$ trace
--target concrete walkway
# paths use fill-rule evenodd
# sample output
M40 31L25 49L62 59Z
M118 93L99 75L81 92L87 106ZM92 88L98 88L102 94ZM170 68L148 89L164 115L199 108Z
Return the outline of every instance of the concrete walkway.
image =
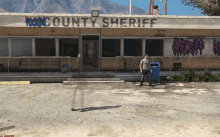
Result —
M14 76L25 77L23 76L28 77L28 76L35 77L69 77L73 76L74 77L104 77L121 76L139 76L142 74L138 71L120 71L114 72L116 71L87 71L83 72L79 71L74 71L72 72L65 73L59 72L39 72L18 72L0 72L0 77ZM166 76L174 75L179 75L183 72L181 71L161 71L160 74L162 76ZM214 74L220 74L220 70L216 70L214 71L206 71ZM195 71L195 73L201 74L205 72L203 71Z
M1 72L0 75L0 81L22 81L41 82L58 82L67 81L67 79L71 77L76 78L119 78L122 80L126 81L135 82L140 81L141 75L141 73L137 71L129 71L124 72L122 71L118 71L117 73L114 71L91 71L85 72L75 71L73 72L66 73L56 72L31 72L8 72ZM174 75L179 75L183 72L181 71L161 71L160 74L162 76L170 76L176 74ZM220 71L207 71L213 74L220 74ZM205 73L204 72L204 71L194 71L199 74Z

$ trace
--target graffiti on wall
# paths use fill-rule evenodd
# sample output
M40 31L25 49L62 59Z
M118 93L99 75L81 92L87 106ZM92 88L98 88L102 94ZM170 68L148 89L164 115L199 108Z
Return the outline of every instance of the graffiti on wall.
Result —
M180 55L180 57L183 53L183 55L191 53L194 57L194 52L195 54L196 55L198 54L198 50L200 50L200 55L202 55L202 51L204 48L204 42L200 39L199 41L196 39L193 40L193 42L186 40L175 38L173 42L173 46L172 47L174 55L178 55L176 56Z
M220 55L220 42L215 40L214 38L213 45L213 53L219 55Z
M45 18L44 17L42 18L40 17L36 18L36 17L32 19L33 18L27 18L26 16L26 22L27 26L34 26L35 27L36 26L41 27L42 26L46 27Z

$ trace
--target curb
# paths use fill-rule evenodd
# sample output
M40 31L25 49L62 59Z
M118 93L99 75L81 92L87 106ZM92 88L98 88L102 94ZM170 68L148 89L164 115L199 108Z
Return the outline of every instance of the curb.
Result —
M112 83L117 84L122 83L126 83L122 80L118 81L63 81L64 86L65 85L72 84L107 84L108 82L108 84Z
M30 81L2 81L1 80L0 85L29 85L30 83Z

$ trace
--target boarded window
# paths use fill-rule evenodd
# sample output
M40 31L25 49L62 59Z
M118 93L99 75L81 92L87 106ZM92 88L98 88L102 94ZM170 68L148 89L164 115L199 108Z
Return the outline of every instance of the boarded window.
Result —
M120 56L120 39L102 39L102 57L113 57Z
M74 39L64 38L63 39L59 39L59 55L62 56L78 57L79 52L79 48L78 48L79 46L78 39Z
M35 40L36 52L36 56L55 56L55 39L53 38L54 39L50 38L52 39L37 38Z
M148 38L146 41L145 54L148 54L150 56L163 56L163 40L157 39L151 40L153 39L148 40Z
M124 39L124 56L142 56L142 39Z
M6 39L0 39L0 56L9 56L8 42L8 41L7 37Z
M32 39L28 38L21 38L23 39L19 38L13 38L11 42L12 46L12 56L32 56Z

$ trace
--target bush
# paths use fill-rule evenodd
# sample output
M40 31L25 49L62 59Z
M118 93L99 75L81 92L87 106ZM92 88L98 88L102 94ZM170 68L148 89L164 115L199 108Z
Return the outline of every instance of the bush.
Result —
M208 72L204 74L201 74L199 75L194 72L194 70L191 70L190 73L187 69L183 69L182 72L183 73L179 76L176 76L174 73L174 76L171 76L171 81L179 81L183 82L186 81L193 82L191 81L195 82L200 81L198 82L205 81L220 81L220 74L216 75L212 74Z
M207 77L207 81L211 81L216 82L214 81L219 81L219 76L218 75L214 75L212 74Z
M198 81L201 81L199 82L204 81L206 80L206 75L204 74L200 74L199 77Z
M170 75L171 81L175 81L176 79L176 75L174 74L175 75L171 76Z
M182 83L184 81L188 81L189 77L189 75L188 71L183 69L182 72L181 76L180 74L181 78ZM187 72L187 73L186 74L186 72Z
M185 75L186 74L181 74L179 77L180 80L176 80L179 81L184 82L186 78Z
M219 82L220 80L220 74L216 75L219 77L218 80Z
M182 79L181 78L182 83L184 81L189 81L190 82L199 80L198 79L198 75L193 71L195 70L191 70L191 72L190 72L186 69L182 71L184 72L180 75Z
M191 82L196 79L197 75L198 74L195 74L194 70L191 70L191 72L189 78L190 83Z

